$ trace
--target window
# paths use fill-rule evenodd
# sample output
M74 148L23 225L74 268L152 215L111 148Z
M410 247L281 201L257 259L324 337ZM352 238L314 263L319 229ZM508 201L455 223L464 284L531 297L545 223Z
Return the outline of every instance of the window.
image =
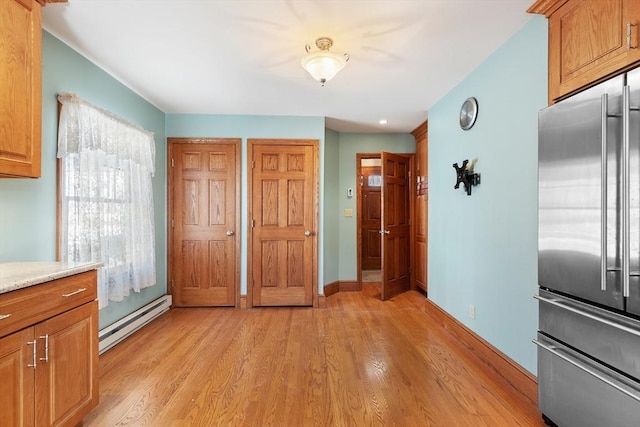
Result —
M129 295L130 290L136 291L155 284L155 262L152 176L154 171L155 153L153 134L103 110L88 104L74 95L59 95L59 100L62 104L58 142L58 156L61 160L60 189L60 256L62 261L79 262L101 262L105 265L99 270L98 285L99 304L101 309L111 301L121 301Z

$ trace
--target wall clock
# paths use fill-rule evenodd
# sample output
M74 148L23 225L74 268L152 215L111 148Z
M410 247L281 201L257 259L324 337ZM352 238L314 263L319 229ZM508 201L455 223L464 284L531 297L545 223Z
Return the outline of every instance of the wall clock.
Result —
M460 118L459 116L460 127L464 130L468 130L472 128L477 118L478 112L478 103L476 97L468 97L463 103L460 110Z

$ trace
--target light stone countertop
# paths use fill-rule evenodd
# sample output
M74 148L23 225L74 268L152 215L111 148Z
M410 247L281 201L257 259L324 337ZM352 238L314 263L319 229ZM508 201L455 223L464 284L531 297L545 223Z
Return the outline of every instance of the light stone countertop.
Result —
M53 280L66 277L102 267L103 263L97 262L74 263L68 262L9 262L7 263L0 263L0 294L39 284Z

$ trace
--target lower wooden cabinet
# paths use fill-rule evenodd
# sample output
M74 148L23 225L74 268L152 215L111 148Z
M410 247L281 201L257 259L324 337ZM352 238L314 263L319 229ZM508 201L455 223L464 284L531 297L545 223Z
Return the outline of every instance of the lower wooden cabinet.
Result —
M33 328L29 328L0 339L0 378L3 378L0 382L0 426L34 426L35 388L35 370L27 365L32 364L32 347L26 343L33 342L34 336Z
M80 423L84 417L98 402L98 310L97 301L89 301L6 336L0 339L0 423L0 427L30 426L74 426ZM0 309L2 309L2 299L0 294ZM47 283L38 286L46 287Z

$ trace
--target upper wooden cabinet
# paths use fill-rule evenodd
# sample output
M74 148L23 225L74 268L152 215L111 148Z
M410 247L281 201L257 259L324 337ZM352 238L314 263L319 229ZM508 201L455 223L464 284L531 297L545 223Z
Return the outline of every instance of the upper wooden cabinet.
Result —
M640 61L640 38L639 34L640 14L640 0L539 0L527 10L531 13L543 14L549 19L549 99L550 103L617 72L629 68Z
M42 57L41 46L41 6L36 0L0 0L0 74L0 176L29 177L39 177L41 173L41 90Z

